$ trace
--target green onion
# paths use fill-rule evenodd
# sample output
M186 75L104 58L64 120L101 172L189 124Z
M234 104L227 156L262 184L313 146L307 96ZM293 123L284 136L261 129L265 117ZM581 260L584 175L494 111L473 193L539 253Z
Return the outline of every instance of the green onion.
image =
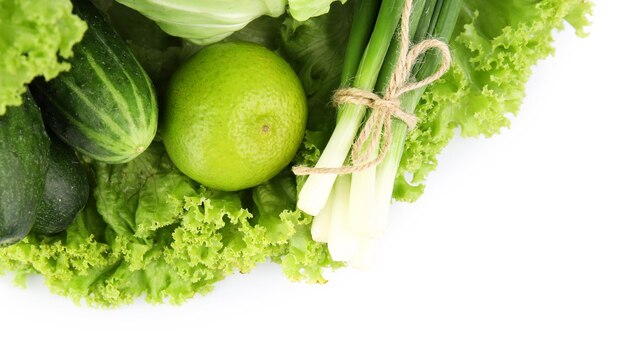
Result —
M358 69L351 86L366 90L373 90L390 43L396 30L404 3L404 0L383 0L381 5L373 32L361 59ZM352 104L344 104L339 107L336 127L315 168L326 167L339 167L343 165L352 144L365 114L366 107ZM298 201L298 208L311 215L317 215L325 205L337 175L333 174L311 174L306 181L299 194ZM357 17L356 24L361 24Z
M341 79L341 86L348 86L357 73L360 61L368 42L375 24L375 19L379 11L381 0L359 1L358 2L348 42ZM328 200L321 211L314 218L311 231L312 237L315 241L327 243L330 229L331 217L334 214L346 214L342 211L333 212L333 201ZM332 193L330 196L335 197ZM333 193L337 190L333 189Z
M350 227L355 233L365 237L377 237L381 232L378 227L381 225L378 220L379 211L375 208L380 205L377 203L379 195L376 186L376 166L363 171L352 174L352 187L349 208L349 223ZM409 33L413 41L423 40L425 31L431 21L433 14L433 10L437 2L436 0L431 0L427 1L417 1L413 8L409 24L410 28ZM380 93L384 93L387 88L392 75L396 68L400 51L399 47L400 43L398 34L396 34L391 44L388 52L376 86L376 92ZM404 99L409 95L405 94L402 99L403 104L402 107L407 113L415 111L407 106ZM418 39L415 39L415 35L418 35Z
M368 267L379 239L386 227L393 189L407 134L407 124L395 119L391 123L392 143L382 163L375 167L349 175L321 174L310 174L299 195L298 208L315 216L312 229L313 238L320 242L327 242L333 259L339 261L346 261L356 267ZM342 85L384 93L397 66L400 52L400 37L395 33L405 1L383 0L368 45L363 48L367 33L371 27L375 5L367 1L362 1L356 15L346 56L350 59L344 66ZM448 40L453 32L463 0L415 0L409 22L409 33L414 43L431 38ZM339 109L336 128L315 168L340 168L347 160L347 155L367 111L365 107L351 104L342 104ZM427 51L415 65L410 81L418 81L427 77L440 67L440 57L437 52ZM425 89L421 88L404 94L400 99L401 109L406 112L414 112ZM363 53L357 68L356 63L358 53Z
M348 42L345 56L341 78L341 86L348 86L357 73L361 58L365 50L375 24L375 19L379 11L381 0L369 0L367 1L359 1L356 8Z
M389 208L393 191L393 187L404 147L407 131L407 127L404 123L394 120L392 123L392 142L391 147L382 163L376 169L377 174L376 178L377 206L374 210L376 215L376 231L373 233L380 233L386 229L388 217ZM437 14L437 20L427 34L422 38L429 36L438 38L445 41L449 40L453 32L459 14L462 6L462 0L449 0L445 1L440 1L442 5L440 10ZM433 73L439 67L440 61L440 57L438 53L428 53L423 62L415 74L415 79L422 79ZM425 92L425 87L406 94L403 99L403 108L407 112L414 112L421 96Z

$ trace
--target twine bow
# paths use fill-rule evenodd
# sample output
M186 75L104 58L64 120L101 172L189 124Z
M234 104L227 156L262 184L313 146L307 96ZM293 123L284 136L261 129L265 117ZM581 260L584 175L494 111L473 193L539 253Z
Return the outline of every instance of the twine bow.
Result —
M392 138L391 131L391 123L393 118L398 119L406 124L409 129L413 129L417 123L417 117L413 114L405 112L401 109L401 96L407 92L429 85L443 76L449 68L451 63L451 56L447 44L437 39L431 39L425 40L410 48L409 24L413 0L407 0L403 9L400 26L400 50L396 68L391 78L387 89L382 97L375 93L357 88L346 88L337 90L333 96L333 104L336 106L347 103L366 106L371 109L370 115L352 146L351 155L353 165L332 168L296 166L291 170L297 175L324 174L348 174L365 170L378 165L383 161L391 145ZM438 49L441 53L442 59L440 67L433 74L418 82L409 82L408 79L411 71L418 58L430 49ZM371 159L373 154L379 147L380 150L375 158Z

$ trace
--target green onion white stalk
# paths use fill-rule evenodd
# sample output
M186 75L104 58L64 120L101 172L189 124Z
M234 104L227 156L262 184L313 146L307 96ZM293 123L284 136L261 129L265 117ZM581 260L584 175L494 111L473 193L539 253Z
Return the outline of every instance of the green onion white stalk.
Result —
M361 238L350 230L348 226L349 215L347 214L350 195L350 177L346 175L339 175L334 186L334 197L331 201L331 208L332 214L330 218L330 228L328 236L328 246L334 261L350 261L358 251L361 245Z
M370 266L379 239L386 228L393 189L407 134L407 125L394 119L391 126L392 143L382 163L377 166L351 175L311 174L299 194L298 208L315 216L312 229L313 238L320 242L327 242L333 260L345 261L356 267L366 268ZM369 13L372 21L373 6L371 2L367 11L363 8L368 1L363 1L356 14L355 25L351 34L346 63L341 85L379 92L385 92L397 63L399 52L399 38L395 33L405 1L383 0L379 10L377 20L366 48L362 48L368 25L364 13ZM416 42L432 37L447 40L451 35L462 5L462 0L415 0L409 24L409 36ZM346 158L367 111L365 107L351 104L344 104L339 107L336 127L315 168L341 167L346 162ZM412 75L412 80L425 78L439 67L439 59L436 53L427 53L418 63ZM425 88L421 88L404 94L401 98L401 109L413 113ZM356 68L356 51L363 51L363 56ZM351 75L355 81L350 83Z
M376 21L373 32L361 59L358 69L350 86L366 90L373 90L388 49L397 27L400 17L404 2L403 0L383 0ZM339 107L336 127L315 168L335 168L343 165L366 112L366 107L352 104L344 104ZM333 174L311 174L306 181L299 194L298 201L298 208L311 215L317 215L325 205L337 175ZM353 25L359 25L358 19Z

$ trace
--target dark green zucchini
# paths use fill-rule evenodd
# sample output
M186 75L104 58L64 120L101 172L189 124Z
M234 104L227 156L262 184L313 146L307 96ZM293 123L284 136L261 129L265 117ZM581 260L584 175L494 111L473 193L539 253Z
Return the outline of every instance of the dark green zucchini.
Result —
M88 29L81 42L73 48L74 56L70 59L71 69L48 82L41 80L34 81L34 93L37 99L42 105L46 125L65 142L88 157L107 163L124 163L136 157L148 147L156 134L158 115L156 98L153 85L146 73L123 40L105 20L103 16L88 0L74 1L74 12L88 24Z
M32 229L33 233L49 235L64 231L74 220L79 212L84 208L89 197L89 185L86 171L76 155L73 149L53 137L50 149L50 156L48 168L45 178L44 191L37 211L36 220Z
M5 246L18 242L30 231L35 221L36 211L44 189L44 180L48 165L50 141L44 128L40 110L36 105L30 93L26 92L23 96L23 104L18 107L9 107L5 115L0 116L0 246Z

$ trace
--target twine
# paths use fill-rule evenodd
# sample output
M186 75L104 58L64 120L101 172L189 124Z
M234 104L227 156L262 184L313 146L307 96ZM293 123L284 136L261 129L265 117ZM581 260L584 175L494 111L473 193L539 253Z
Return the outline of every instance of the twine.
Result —
M447 44L437 39L431 39L425 40L409 49L411 43L409 33L409 24L413 0L406 0L401 17L400 30L400 50L396 69L392 75L387 89L382 97L372 92L356 88L350 88L338 89L333 96L333 104L337 106L347 103L366 106L371 109L371 113L357 138L353 144L351 153L352 165L331 168L295 166L291 170L297 175L326 174L348 174L365 170L378 165L383 161L391 145L392 138L391 131L392 118L398 119L406 124L409 129L415 128L418 118L413 114L405 112L401 109L400 97L405 93L431 84L443 76L449 68L451 63L451 56ZM408 78L412 69L418 58L430 49L437 49L441 52L442 60L440 67L430 76L418 82L410 83ZM371 160L373 151L380 147L380 151L375 159Z

